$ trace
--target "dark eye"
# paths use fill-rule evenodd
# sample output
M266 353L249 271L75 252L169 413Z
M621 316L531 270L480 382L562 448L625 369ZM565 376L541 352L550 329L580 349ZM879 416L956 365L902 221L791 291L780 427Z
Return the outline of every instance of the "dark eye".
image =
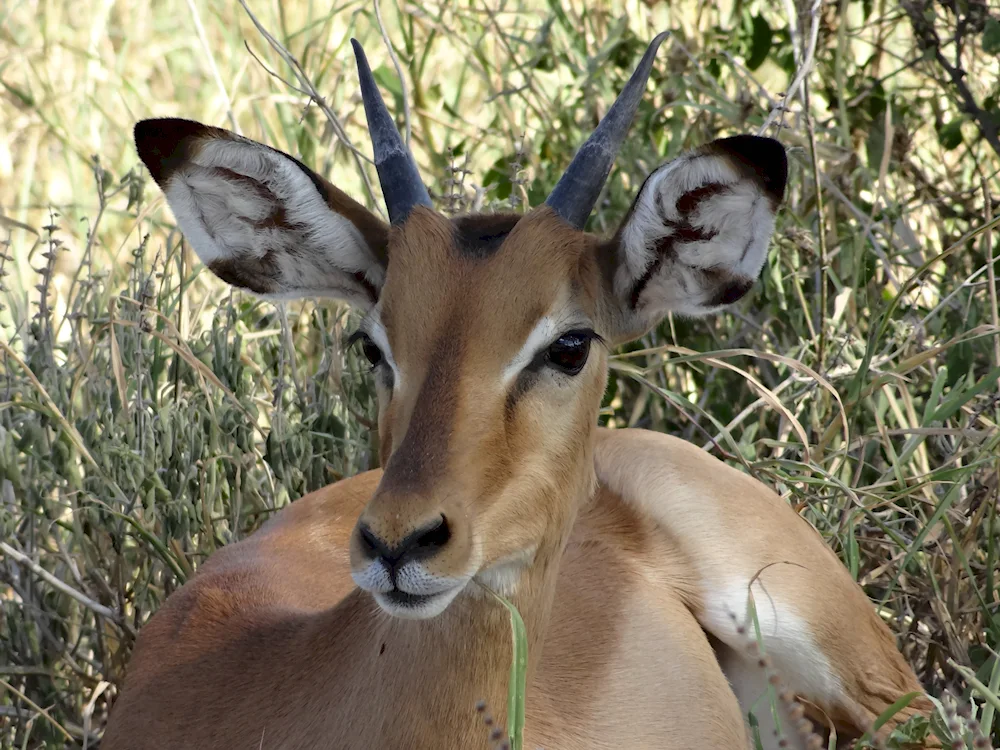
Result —
M589 331L572 331L563 335L552 344L551 344L546 352L546 359L549 364L569 375L576 375L582 370L588 358L591 341L595 334Z
M369 336L363 332L359 331L351 335L347 345L352 346L355 342L360 341L364 355L373 368L380 364L383 358L381 351Z
M363 353L373 367L377 366L382 361L383 355L378 347L369 337L365 336L362 341Z

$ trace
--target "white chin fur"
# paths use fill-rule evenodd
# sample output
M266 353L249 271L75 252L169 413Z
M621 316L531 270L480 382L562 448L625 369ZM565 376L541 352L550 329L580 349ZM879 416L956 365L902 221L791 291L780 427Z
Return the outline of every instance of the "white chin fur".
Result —
M429 619L440 615L451 603L462 590L463 586L457 586L451 590L429 596L418 604L401 604L390 599L391 594L373 593L373 597L380 608L391 616L403 619Z

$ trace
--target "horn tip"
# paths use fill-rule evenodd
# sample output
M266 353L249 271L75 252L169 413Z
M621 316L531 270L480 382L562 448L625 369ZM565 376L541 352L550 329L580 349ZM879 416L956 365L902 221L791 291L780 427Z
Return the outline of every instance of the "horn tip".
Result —
M647 48L646 56L651 60L651 59L658 51L663 42L671 35L671 31L667 30L658 34L652 39ZM641 62L639 67L642 67Z
M360 60L366 58L363 48L359 41L355 38L351 36L350 41L356 58Z

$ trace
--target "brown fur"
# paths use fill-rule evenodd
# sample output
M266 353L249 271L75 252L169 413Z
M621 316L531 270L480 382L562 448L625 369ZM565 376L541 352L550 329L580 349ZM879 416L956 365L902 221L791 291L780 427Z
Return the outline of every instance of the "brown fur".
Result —
M504 609L486 598L463 597L433 621L401 622L385 617L350 580L345 549L357 515L379 485L378 470L329 486L292 504L251 538L218 551L144 628L104 748L374 747L485 748L484 729L472 706L485 699L495 714L503 717L510 652L510 627ZM577 519L561 559L549 618L542 634L530 593L519 597L537 663L528 695L526 747L565 748L658 747L746 748L739 709L696 618L699 608L696 561L703 557L718 565L736 549L749 564L761 567L778 559L791 559L807 567L786 580L767 572L769 591L779 597L785 584L796 605L821 627L823 645L845 682L845 704L819 707L851 735L904 692L921 689L862 593L813 531L769 490L690 445L665 436L631 430L601 435L598 466L620 466L627 471L654 465L670 497L662 517L649 517L642 500L601 488Z
M406 622L384 616L351 582L344 553L355 516L378 485L379 472L370 472L321 490L294 503L251 538L221 550L146 626L133 658L127 687L103 742L105 748L330 748L486 748L486 731L473 706L484 699L497 716L504 715L511 626L502 605L483 597L458 599L443 615L428 621ZM689 747L685 735L705 748L745 747L740 712L708 644L676 590L685 584L682 565L656 527L611 495L602 492L579 519L565 553L546 636L537 638L540 615L528 602L521 602L538 667L528 695L527 747L563 748L658 747ZM544 588L544 582L532 580L527 586Z
M485 748L487 732L472 707L484 699L497 717L504 717L511 652L509 615L479 584L500 586L523 615L529 639L527 748L746 748L748 741L739 703L731 685L742 665L713 650L705 629L726 643L712 604L737 580L785 555L802 557L804 567L768 569L762 578L807 631L805 653L839 688L808 698L855 733L898 694L919 686L864 596L811 528L767 489L696 449L665 437L634 431L599 435L595 418L607 378L607 351L595 342L586 366L574 377L545 368L527 380L505 383L501 375L544 315L588 327L612 341L632 314L611 296L607 243L570 227L544 206L520 218L480 217L450 221L421 206L387 236L385 275L372 316L383 326L400 377L380 382L379 436L386 469L340 482L293 503L251 538L219 551L144 627L103 744L105 748ZM432 581L475 576L439 615L413 621L391 617L350 581L369 568L371 548L361 529L393 550L444 518L451 536L420 561ZM772 196L772 168L755 163L746 141L709 146L704 153L733 159ZM169 135L153 137L142 158L172 159L192 146L191 137L224 137L173 126L183 137L170 148ZM695 278L706 298L726 294L733 277L722 266ZM347 212L336 193L325 193L333 210Z

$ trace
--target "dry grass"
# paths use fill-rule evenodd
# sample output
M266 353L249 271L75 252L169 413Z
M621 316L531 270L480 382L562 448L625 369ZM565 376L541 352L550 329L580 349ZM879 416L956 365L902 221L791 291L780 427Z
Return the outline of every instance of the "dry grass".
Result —
M406 130L441 207L539 202L657 30L674 29L592 228L612 232L644 174L659 162L710 138L764 127L790 147L790 192L763 281L734 312L708 321L669 321L618 358L601 420L682 434L776 486L829 540L898 634L900 645L933 695L950 690L990 735L1000 682L997 542L1000 344L995 277L1000 158L980 135L982 123L1000 117L1000 63L988 50L1000 43L1000 12L981 3L962 6L849 2L811 6L756 0L722 10L698 3L544 3L539 0L398 4L385 0L380 8L408 89ZM404 100L369 3L251 2L249 8L301 66L302 76L268 43L239 4L217 0L16 0L0 8L0 231L5 291L0 324L0 746L22 748L94 744L121 681L136 629L212 550L249 532L291 498L372 464L373 395L356 358L343 354L345 311L315 303L282 309L231 293L193 263L157 191L147 186L131 142L131 124L152 114L182 116L233 128L299 156L373 207L373 177L348 37L360 37L399 113ZM978 116L941 62L914 42L912 16L931 26L944 61L959 61ZM983 746L950 708L933 731L962 747ZM785 112L774 105L796 77L800 83ZM812 56L816 69L797 77Z

